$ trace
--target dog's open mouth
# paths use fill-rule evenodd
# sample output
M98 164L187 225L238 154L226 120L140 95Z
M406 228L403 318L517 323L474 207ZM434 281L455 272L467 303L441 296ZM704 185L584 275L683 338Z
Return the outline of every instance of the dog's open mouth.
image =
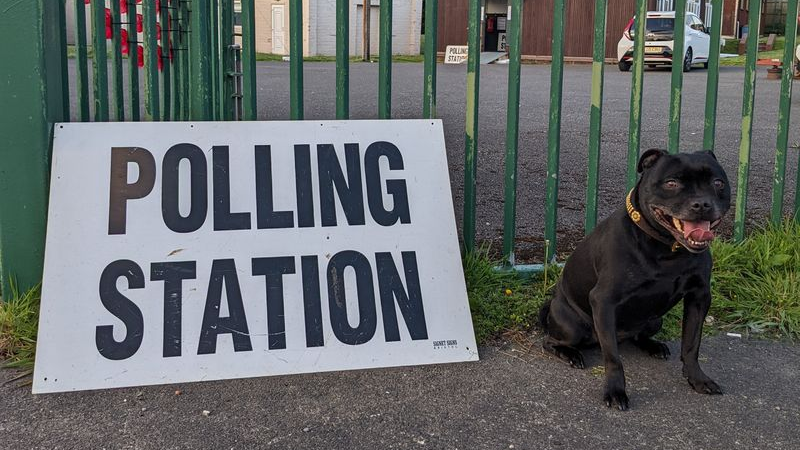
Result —
M693 252L701 252L707 249L715 237L714 230L720 222L720 218L713 221L692 221L678 218L667 214L661 209L653 207L654 216L660 224L674 236L677 242Z

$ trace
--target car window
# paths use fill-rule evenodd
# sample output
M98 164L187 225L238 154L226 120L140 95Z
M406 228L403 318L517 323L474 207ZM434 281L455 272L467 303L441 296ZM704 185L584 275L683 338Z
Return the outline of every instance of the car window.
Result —
M694 16L692 16L692 22L693 22L691 26L692 28L698 31L705 31L705 28L703 23L698 17Z
M646 25L646 33L655 33L672 32L674 28L674 18L647 18ZM635 29L635 23L632 27L632 29Z

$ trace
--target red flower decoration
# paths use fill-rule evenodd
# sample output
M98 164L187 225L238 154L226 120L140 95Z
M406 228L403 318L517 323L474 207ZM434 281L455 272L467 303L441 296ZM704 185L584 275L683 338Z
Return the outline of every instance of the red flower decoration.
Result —
M136 26L138 34L143 32L143 18L142 14L136 14Z
M138 67L144 67L144 55L143 46L141 45L137 45L137 51Z
M128 7L127 0L119 0L120 4L120 8L121 14L126 14L128 10Z

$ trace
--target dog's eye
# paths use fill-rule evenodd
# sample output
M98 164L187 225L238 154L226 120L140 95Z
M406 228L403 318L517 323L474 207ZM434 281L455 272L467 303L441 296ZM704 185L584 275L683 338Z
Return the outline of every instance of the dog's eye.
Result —
M720 180L721 179L716 179L715 181L714 179L714 184L715 188L720 189L722 189L725 185L724 181Z
M664 187L668 189L675 189L679 188L680 185L678 181L673 179L668 180L664 182Z

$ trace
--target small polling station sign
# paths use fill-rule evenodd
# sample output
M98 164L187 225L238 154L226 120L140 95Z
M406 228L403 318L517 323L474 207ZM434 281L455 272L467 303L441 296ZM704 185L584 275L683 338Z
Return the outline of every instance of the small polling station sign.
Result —
M58 123L54 136L50 200L41 311L33 390L38 393L313 372L478 360L459 252L441 120L410 120L400 121L129 123Z
M460 64L466 62L468 58L468 51L469 47L465 45L447 45L446 48L444 62L446 64Z

